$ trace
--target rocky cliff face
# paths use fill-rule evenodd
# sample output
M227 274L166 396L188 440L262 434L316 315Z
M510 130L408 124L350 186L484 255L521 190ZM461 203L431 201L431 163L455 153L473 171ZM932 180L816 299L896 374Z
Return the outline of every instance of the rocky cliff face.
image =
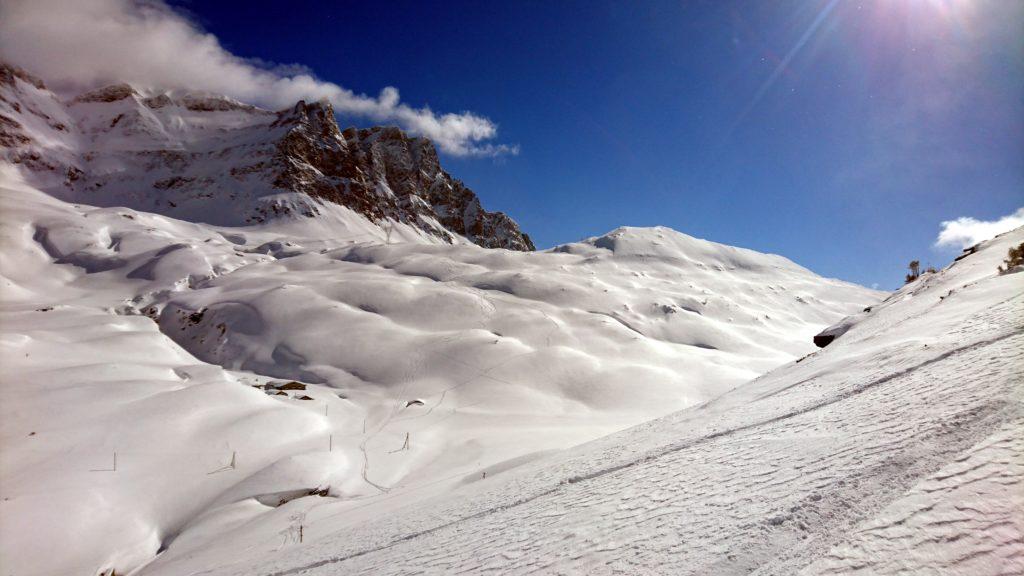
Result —
M484 247L534 250L529 236L520 231L516 223L503 213L484 210L476 194L441 168L435 146L427 139L409 136L396 127L350 128L340 131L330 104L300 101L292 110L280 113L272 125L288 127L287 133L276 144L274 185L282 189L302 191L312 196L347 206L375 220L388 219L410 222L437 235L456 233Z
M99 205L121 205L185 219L223 225L251 225L277 218L316 218L329 203L347 207L387 230L398 222L450 243L460 236L483 247L533 251L531 239L505 213L485 211L475 193L442 169L435 146L426 138L412 137L393 127L340 130L330 104L300 102L290 109L272 113L216 94L174 93L143 94L127 84L108 86L63 102L47 89L42 81L19 69L0 63L0 157L24 168L37 185L64 199Z

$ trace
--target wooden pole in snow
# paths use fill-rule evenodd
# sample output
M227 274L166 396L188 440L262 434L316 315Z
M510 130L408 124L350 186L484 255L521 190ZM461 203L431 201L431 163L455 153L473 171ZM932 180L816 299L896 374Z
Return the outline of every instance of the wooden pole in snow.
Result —
M112 468L108 469L92 469L88 471L92 472L117 472L117 454L115 450L113 453L113 464Z

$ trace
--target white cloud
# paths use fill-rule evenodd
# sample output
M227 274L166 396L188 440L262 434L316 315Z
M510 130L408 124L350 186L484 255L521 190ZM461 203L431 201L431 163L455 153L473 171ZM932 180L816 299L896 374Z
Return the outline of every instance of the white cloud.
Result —
M265 63L236 56L223 48L217 38L159 0L3 0L0 4L0 56L62 88L89 88L119 80L150 88L182 88L226 94L237 99L270 108L285 108L300 100L328 99L339 113L362 116L376 122L396 124L413 133L431 138L446 153L460 156L517 154L517 147L487 142L497 136L497 127L491 120L469 112L437 114L428 107L415 108L401 102L397 88L386 87L375 97L355 93L339 85L319 79L299 66L270 66Z
M1011 214L992 221L984 221L969 217L962 217L941 223L941 229L934 246L965 248L994 237L997 235L1024 225L1024 206Z

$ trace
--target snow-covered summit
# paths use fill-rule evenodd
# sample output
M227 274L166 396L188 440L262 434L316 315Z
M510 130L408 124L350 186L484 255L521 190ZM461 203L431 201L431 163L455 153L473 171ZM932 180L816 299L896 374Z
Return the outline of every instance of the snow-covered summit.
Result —
M0 63L0 140L5 160L23 166L36 186L66 200L105 206L121 205L189 220L224 225L258 224L274 218L313 218L342 205L389 232L397 225L419 232L424 241L458 242L467 240L488 247L533 250L532 242L507 215L484 210L475 194L441 168L434 145L427 139L410 137L393 127L340 130L329 104L299 102L292 108L272 113L217 94L182 91L156 92L121 83L100 88L63 102L39 80L16 68Z
M605 234L555 248L556 251L582 254L586 253L597 254L599 249L610 252L617 258L651 259L669 262L677 266L709 267L720 270L744 269L751 270L774 268L807 271L784 257L726 245L693 237L667 227L634 227L624 226Z

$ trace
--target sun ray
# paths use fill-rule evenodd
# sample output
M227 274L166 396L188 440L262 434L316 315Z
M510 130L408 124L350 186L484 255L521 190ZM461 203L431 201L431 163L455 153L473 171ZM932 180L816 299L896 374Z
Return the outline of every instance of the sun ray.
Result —
M776 81L786 70L790 63L820 27L838 3L839 0L830 0L819 12L815 18L793 46L779 63L768 78L763 82L757 91L730 127L727 133L728 138L771 88Z

